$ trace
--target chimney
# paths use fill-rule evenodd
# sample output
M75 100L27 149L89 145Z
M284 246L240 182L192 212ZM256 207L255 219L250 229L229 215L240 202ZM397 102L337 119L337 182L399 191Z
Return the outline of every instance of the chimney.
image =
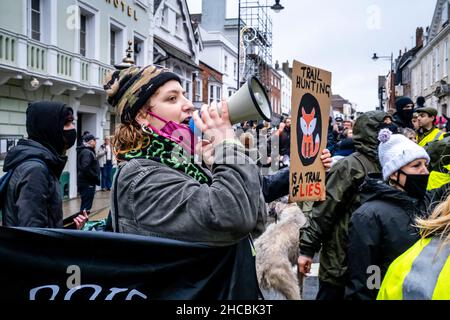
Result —
M290 74L289 71L289 61L284 62L282 64L282 68L284 72L288 75Z
M279 65L278 60L276 60L275 67L276 70L279 70Z
M416 48L420 48L423 47L423 37L424 31L422 27L416 29Z

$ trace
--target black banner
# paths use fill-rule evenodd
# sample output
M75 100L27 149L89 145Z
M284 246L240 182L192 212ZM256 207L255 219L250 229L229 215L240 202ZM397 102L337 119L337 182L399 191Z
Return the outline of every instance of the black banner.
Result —
M199 299L216 300L258 300L258 289L254 259L249 239L244 239L232 246L224 247L210 247L168 239L101 232L91 232L68 230L28 228L10 228L0 227L0 300L28 301L33 300L46 301L53 300L86 301L90 300L101 301L109 300L118 301L172 300L177 299L184 300Z

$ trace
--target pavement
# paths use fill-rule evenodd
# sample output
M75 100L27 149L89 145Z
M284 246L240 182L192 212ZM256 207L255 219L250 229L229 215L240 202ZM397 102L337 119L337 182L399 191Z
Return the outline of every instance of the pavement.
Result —
M110 207L110 191L102 191L98 190L95 195L93 205L89 216L89 220L94 221L100 220L106 218L108 214ZM70 218L75 216L79 213L81 202L81 197L75 198L63 201L63 214L65 225L71 220Z

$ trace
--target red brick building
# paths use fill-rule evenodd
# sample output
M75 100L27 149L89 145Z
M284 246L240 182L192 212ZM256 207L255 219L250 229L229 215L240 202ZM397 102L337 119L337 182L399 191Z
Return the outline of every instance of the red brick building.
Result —
M272 116L275 121L279 120L281 116L282 112L281 107L281 76L274 68L270 68L269 73L269 84L270 86L268 91L270 101L272 108Z
M218 71L210 66L201 61L200 62L200 73L195 77L194 86L194 97L193 101L196 108L200 108L202 104L209 104L213 101L221 101L223 93L222 90L223 83L222 80L223 74Z

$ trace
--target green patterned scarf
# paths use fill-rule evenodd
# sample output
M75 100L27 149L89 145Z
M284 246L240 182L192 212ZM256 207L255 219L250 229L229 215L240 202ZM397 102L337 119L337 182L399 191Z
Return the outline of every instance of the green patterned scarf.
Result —
M118 157L119 160L128 161L132 159L140 158L153 160L185 173L201 183L206 183L210 185L211 181L209 177L199 165L195 163L193 155L188 154L186 150L176 143L166 138L160 136L153 132L145 135L142 143L143 147L140 149L132 150L125 154L120 154Z

